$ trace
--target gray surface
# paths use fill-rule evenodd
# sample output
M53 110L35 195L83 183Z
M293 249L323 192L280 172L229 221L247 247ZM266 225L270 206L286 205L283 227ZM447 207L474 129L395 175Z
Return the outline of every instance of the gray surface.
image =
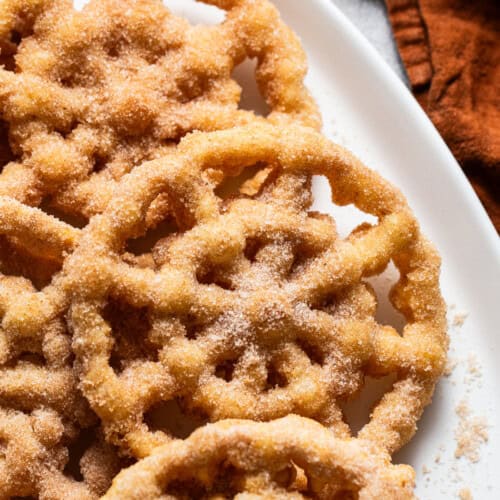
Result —
M384 59L396 73L407 85L407 78L394 41L389 20L388 19L384 0L331 0L350 20L362 33L378 51Z

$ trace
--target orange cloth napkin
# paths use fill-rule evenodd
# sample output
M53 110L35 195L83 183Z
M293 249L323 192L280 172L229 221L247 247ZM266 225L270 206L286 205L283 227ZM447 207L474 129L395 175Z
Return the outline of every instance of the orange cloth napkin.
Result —
M496 228L500 233L500 0L386 0L389 14L401 57L406 67L414 94L442 135L468 177L489 214Z

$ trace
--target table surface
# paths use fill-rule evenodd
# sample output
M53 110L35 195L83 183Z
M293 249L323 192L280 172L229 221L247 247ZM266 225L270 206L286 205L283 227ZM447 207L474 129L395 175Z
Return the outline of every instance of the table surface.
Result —
M402 80L408 85L407 77L396 47L386 9L384 0L331 0L361 32L377 50L383 58Z

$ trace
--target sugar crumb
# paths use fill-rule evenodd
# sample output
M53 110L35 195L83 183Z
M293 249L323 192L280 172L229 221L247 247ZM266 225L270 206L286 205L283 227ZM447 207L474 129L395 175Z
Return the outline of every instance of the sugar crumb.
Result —
M468 313L464 312L457 312L454 316L452 322L453 326L457 327L461 327L464 323L467 317L468 317Z
M482 375L481 368L480 364L476 355L474 354L470 354L467 360L469 374L475 377L479 377Z
M467 387L467 391L471 391L470 390L471 385L475 383L479 388L482 384L482 369L477 357L475 354L470 354L467 359L467 370L464 378L464 382L468 388Z
M463 488L459 491L458 495L459 499L462 500L473 500L473 497L469 488Z
M455 432L455 439L457 444L454 457L459 458L464 457L473 463L478 462L480 458L479 449L482 444L488 442L488 425L485 417L471 415L471 411L466 401L462 400L456 408L456 413L459 418L459 422Z
M458 359L454 358L448 357L446 363L445 368L443 373L445 377L450 377L452 373L456 367L458 363Z

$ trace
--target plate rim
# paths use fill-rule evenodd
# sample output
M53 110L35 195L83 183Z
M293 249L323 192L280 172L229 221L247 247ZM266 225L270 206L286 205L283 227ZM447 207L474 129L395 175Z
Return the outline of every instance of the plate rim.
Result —
M443 170L446 175L455 182L456 186L461 192L461 201L463 208L475 216L478 223L474 230L479 231L494 258L500 266L500 238L491 220L469 181L462 169L437 129L408 88L375 48L363 34L331 0L310 0L309 10L318 9L324 11L327 16L334 18L336 23L335 27L343 30L345 35L350 38L355 50L359 52L364 52L369 56L370 71L376 72L378 77L382 79L390 91L394 93L410 110L412 118L418 121L421 130L426 133L429 142L439 155L442 161L437 162L435 167ZM286 0L296 2L300 4L302 0Z
M422 470L415 468L418 478L416 491L427 499L431 490L437 498L451 498L453 489L470 486L482 498L493 498L495 471L500 463L500 426L497 418L500 407L497 386L500 356L500 338L498 334L500 285L500 239L491 221L463 171L431 121L399 77L365 37L331 0L309 0L306 5L302 0L272 0L282 12L286 21L301 38L309 60L311 78L307 85L315 96L314 90L325 91L324 76L330 79L334 78L338 63L328 55L328 44L338 44L332 52L347 53L347 65L354 56L360 58L353 70L335 88L340 90L352 78L357 78L360 66L367 74L368 85L383 86L384 100L388 96L394 109L392 115L402 115L416 136L407 138L414 148L423 148L422 158L428 163L423 170L428 173L436 169L435 189L430 200L422 194L422 176L415 163L404 170L405 183L408 189L407 176L413 174L420 185L413 191L406 191L404 183L397 182L376 166L376 162L367 161L367 165L379 172L402 190L407 197L424 230L438 248L443 260L441 283L443 294L450 307L449 334L457 348L457 352L450 351L451 359L457 361L456 355L480 354L481 384L472 388L459 378L467 368L462 366L452 377L443 377L437 387L442 389L439 398L426 411L420 421L419 428L427 417L439 415L439 435L432 426L428 437L433 438L436 448L441 437L449 448L453 445L453 434L456 430L456 405L462 397L473 403L480 403L472 409L488 419L488 443L481 451L481 462L473 465L466 460L453 461L453 449L449 458L442 461L447 467L436 474L438 479L449 478L449 482L426 482ZM346 139L341 128L334 125L333 134L325 119L325 135L341 142ZM469 317L462 333L453 326L453 314L463 312ZM350 137L349 145L358 156L362 157L363 148L358 152L355 134ZM466 483L457 484L455 465L465 475L457 479ZM364 88L364 83L347 95L348 99ZM326 120L336 112L322 108ZM450 195L439 198L443 185ZM341 56L340 66L345 70L346 58ZM312 84L316 76L320 76L318 87ZM449 390L451 385L457 385L461 391ZM411 198L423 201L413 206ZM326 90L324 103L331 101ZM290 15L285 15L288 5L291 9ZM466 357L457 359L465 365ZM401 153L396 150L395 157L401 157Z

